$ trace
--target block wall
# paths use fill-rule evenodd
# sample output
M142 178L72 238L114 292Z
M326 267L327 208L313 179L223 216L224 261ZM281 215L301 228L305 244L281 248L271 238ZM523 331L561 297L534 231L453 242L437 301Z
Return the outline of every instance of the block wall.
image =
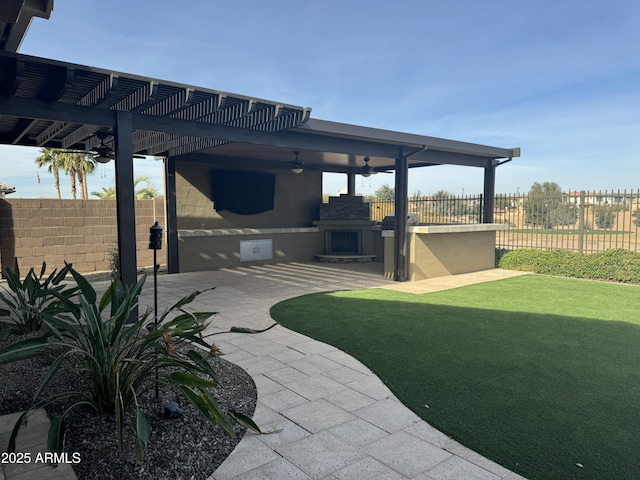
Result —
M116 200L83 200L27 199L11 199L0 199L0 255L2 271L9 267L13 268L17 258L20 271L25 274L32 266L38 271L43 261L47 262L47 272L64 266L64 262L73 263L74 268L82 274L110 270L111 251L117 247ZM153 266L153 251L148 249L149 229L156 221L165 228L163 199L136 200L136 231L138 267ZM166 242L163 242L163 249L158 252L158 263L166 263Z

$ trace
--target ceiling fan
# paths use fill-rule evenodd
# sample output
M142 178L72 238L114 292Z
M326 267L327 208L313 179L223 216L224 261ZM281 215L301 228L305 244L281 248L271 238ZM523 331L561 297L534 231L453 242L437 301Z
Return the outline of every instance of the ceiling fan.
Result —
M115 159L115 152L111 147L105 144L105 139L112 135L105 131L99 131L94 135L100 140L100 144L96 147L90 150L83 151L79 150L69 150L69 152L91 155L96 162L99 163L105 164L114 159ZM141 155L133 155L133 158L147 158Z
M363 176L364 177L368 177L374 174L378 173L370 166L369 165L370 158L368 157L364 157L365 166L361 167L360 172Z
M299 151L294 151L295 159L295 160L290 163L290 168L293 173L298 174L303 172L304 168L304 162L300 161L299 157L300 153Z

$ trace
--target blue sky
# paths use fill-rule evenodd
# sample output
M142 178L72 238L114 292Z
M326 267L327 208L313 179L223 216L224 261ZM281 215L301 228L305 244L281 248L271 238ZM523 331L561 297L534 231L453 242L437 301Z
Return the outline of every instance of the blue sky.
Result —
M527 191L533 182L554 181L566 189L628 189L640 187L637 164L640 158L640 6L636 0L584 1L554 1L450 0L443 2L415 0L232 1L197 0L147 2L140 0L57 0L50 20L35 19L21 48L22 53L100 67L304 106L313 108L311 117L503 147L521 147L523 156L497 169L496 190L505 193ZM35 150L4 146L0 150L0 182L16 186L20 197L55 196L52 177L41 171L41 185L36 185ZM481 169L442 166L411 170L409 192L432 193L439 190L468 194L481 192L483 177ZM147 174L158 188L163 185L159 162L136 160L136 174ZM382 174L357 181L357 189L368 195L385 182L393 186L393 175ZM89 178L89 190L99 190L113 181L113 164ZM325 193L336 193L347 185L343 174L325 177ZM63 194L69 195L69 188L63 183Z

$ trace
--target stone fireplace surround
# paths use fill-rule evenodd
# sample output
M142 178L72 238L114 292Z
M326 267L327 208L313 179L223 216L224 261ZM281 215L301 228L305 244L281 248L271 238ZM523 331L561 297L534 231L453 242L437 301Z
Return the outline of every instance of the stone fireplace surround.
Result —
M316 255L317 260L331 262L366 262L376 260L375 236L380 237L380 229L376 222L370 221L370 204L361 196L341 195L337 197L330 197L328 203L322 204L320 211L320 220L313 222L314 226L318 228L323 242L322 254Z

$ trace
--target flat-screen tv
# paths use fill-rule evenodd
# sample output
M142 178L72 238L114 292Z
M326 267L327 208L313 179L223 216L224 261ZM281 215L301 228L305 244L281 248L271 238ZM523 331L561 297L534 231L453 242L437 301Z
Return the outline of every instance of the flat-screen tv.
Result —
M228 210L233 213L247 215L262 213L274 209L275 183L275 174L242 171L214 170L212 174L212 188L214 207L216 211Z

